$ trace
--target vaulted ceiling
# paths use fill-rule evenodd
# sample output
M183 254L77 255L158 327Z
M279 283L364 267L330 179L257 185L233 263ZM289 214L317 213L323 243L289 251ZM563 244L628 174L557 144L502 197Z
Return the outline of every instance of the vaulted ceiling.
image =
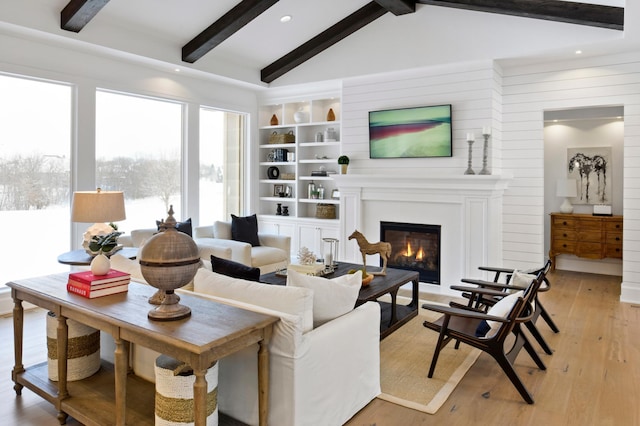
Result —
M625 33L625 15L624 0L592 0L587 3L553 0L274 0L33 0L26 2L11 0L13 7L0 6L0 20L42 31L106 48L120 50L147 58L257 84L297 83L306 81L304 75L316 80L328 79L457 61L506 58L585 45L622 40ZM59 8L55 17L59 27L50 28L55 7ZM280 17L290 15L291 22L281 23ZM26 8L20 14L17 10L20 6ZM319 64L326 70L318 73Z

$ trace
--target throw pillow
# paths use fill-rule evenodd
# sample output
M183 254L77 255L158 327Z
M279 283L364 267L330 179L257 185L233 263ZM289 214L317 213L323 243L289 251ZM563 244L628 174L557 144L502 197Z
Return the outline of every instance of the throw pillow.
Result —
M177 230L186 234L192 237L192 225L191 218L190 218L183 222L177 222L176 224L176 228ZM161 221L156 220L156 224L158 228L159 231L161 223Z
M533 274L526 273L522 271L514 270L510 283L512 285L519 287L528 287L537 276Z
M210 255L211 259L212 271L221 274L232 277L253 281L259 281L260 269L255 267L250 267L238 262L220 258L213 255Z
M260 246L258 235L258 229L257 218L255 214L250 216L242 217L238 217L232 214L231 234L233 240L249 243L253 246Z
M487 314L492 316L506 318L511 311L516 302L518 298L523 296L523 291L518 291L507 296L503 298L488 310ZM489 329L484 337L491 338L496 334L503 323L498 321L487 320L490 330Z
M353 274L348 274L331 279L320 277L302 274L290 268L287 273L287 286L300 287L307 288L313 290L313 318L314 328L349 312L354 309L355 305L362 283L362 271L358 271Z

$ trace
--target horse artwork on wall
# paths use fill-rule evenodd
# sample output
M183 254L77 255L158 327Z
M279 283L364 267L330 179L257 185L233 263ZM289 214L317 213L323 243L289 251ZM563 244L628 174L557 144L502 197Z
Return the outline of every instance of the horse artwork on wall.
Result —
M386 274L387 263L391 253L391 243L386 242L369 243L362 233L356 230L348 237L349 240L356 239L363 259L363 267L366 272L366 256L368 255L379 254L383 262L383 269L379 272L372 273L372 275L376 275L385 276Z
M568 148L568 177L577 180L578 184L578 194L576 198L572 200L572 204L611 204L612 196L611 192L612 184L612 169L611 165L612 147L594 147L592 148Z

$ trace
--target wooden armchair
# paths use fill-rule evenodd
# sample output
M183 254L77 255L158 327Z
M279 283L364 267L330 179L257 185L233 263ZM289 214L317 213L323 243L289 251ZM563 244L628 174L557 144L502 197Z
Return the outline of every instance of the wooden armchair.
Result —
M470 345L487 353L495 359L526 402L530 404L534 403L533 398L524 385L514 369L513 364L520 350L524 347L539 368L544 371L546 367L520 328L520 324L530 320L533 310L530 305L544 277L541 271L525 290L510 294L499 301L486 312L467 306L458 307L429 304L423 304L422 308L444 314L436 322L424 321L423 326L439 333L428 376L432 378L440 352L451 340ZM512 335L516 338L511 346L506 344L507 338ZM484 335L479 332L486 325L490 325L490 330ZM480 293L486 290L479 288L471 288L471 293Z
M495 272L494 281L488 281L473 279L462 279L461 281L467 284L472 284L480 288L487 289L487 292L477 292L473 294L469 292L470 286L452 286L451 288L455 290L462 291L462 296L469 299L468 306L473 306L477 308L484 306L485 310L492 306L500 299L510 292L517 290L523 290L527 287L510 282L515 269L488 267L482 266L478 269ZM549 290L551 285L547 277L547 274L551 267L551 260L547 260L544 266L538 269L529 271L523 271L523 273L532 274L536 274L543 273L543 280L539 288L536 292L532 304L533 310L532 315L530 320L524 323L525 326L547 354L551 355L553 352L539 331L536 326L537 318L541 316L556 334L559 330L538 298L538 292L544 292ZM502 274L506 274L505 283L499 283Z

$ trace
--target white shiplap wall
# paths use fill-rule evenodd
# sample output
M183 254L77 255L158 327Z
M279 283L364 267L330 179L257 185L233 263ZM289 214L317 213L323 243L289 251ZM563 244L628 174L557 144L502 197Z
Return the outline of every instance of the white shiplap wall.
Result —
M623 277L621 301L640 302L640 158L640 66L640 53L634 53L507 68L503 70L502 158L504 171L513 174L514 178L504 198L504 264L529 261L540 262L546 255L543 251L544 172L543 115L545 110L571 109L592 106L624 105L624 203Z
M499 67L490 61L478 63L460 64L405 71L401 73L368 76L346 80L343 84L341 140L343 153L350 157L349 173L370 174L399 174L403 176L437 174L463 174L467 165L467 150L466 133L475 131L476 139L473 148L473 168L478 172L482 167L482 144L481 130L483 126L492 125L496 131L491 143L489 166L498 174L500 170L500 157L493 154L500 152L494 148L500 145L499 131L500 127L501 79ZM452 104L453 126L453 158L396 159L369 159L368 111L439 104Z

